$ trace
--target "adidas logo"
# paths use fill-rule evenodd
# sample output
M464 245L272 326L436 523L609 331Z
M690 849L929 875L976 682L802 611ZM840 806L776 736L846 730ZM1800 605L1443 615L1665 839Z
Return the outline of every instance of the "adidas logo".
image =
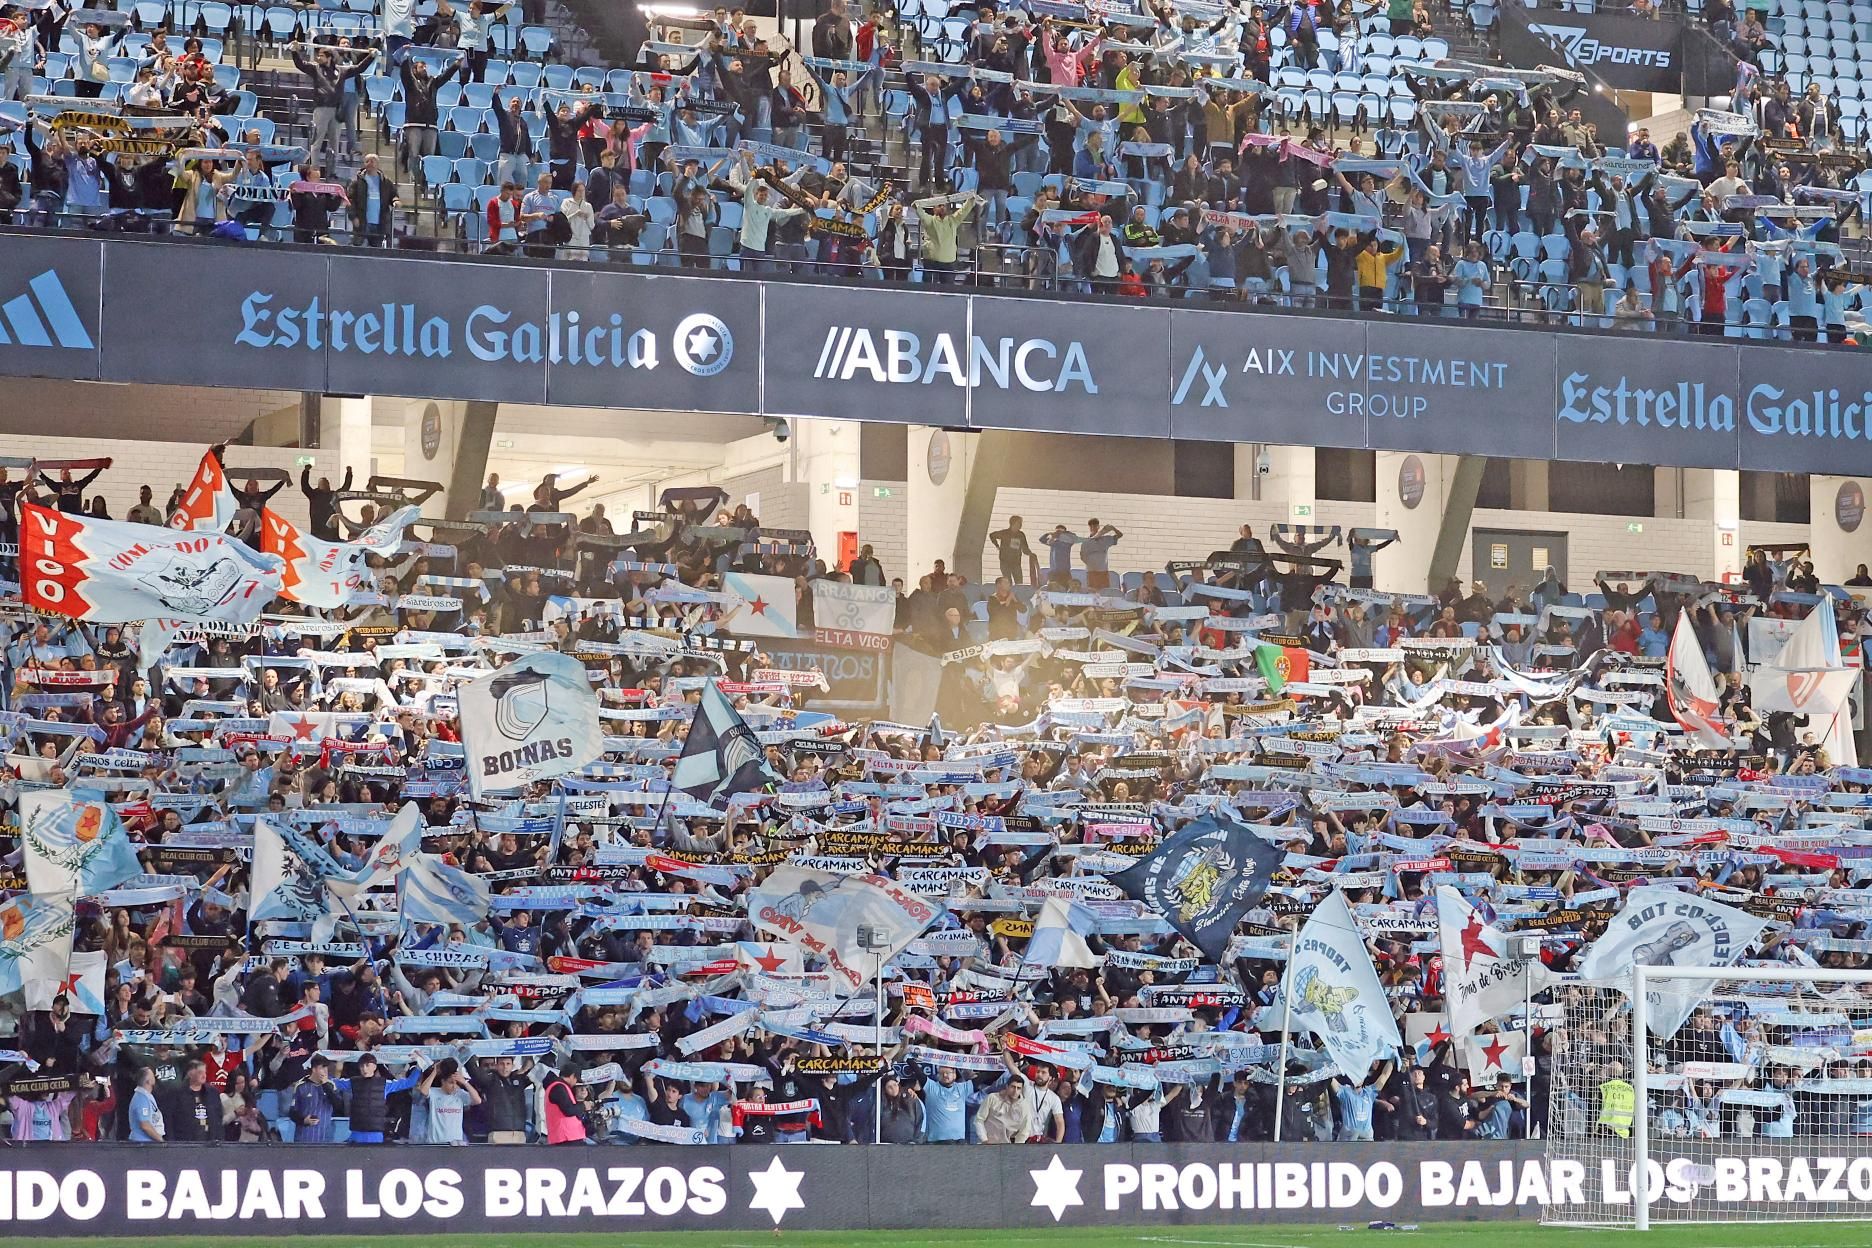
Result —
M95 345L55 271L47 270L28 282L28 291L0 304L0 345L91 350Z

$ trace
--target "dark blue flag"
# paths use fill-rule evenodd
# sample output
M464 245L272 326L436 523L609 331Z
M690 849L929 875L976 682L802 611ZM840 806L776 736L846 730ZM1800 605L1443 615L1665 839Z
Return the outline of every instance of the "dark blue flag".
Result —
M1169 920L1174 929L1212 961L1222 962L1237 921L1258 903L1285 854L1244 826L1210 816L1196 821L1168 838L1154 853L1109 879L1132 897L1145 902Z

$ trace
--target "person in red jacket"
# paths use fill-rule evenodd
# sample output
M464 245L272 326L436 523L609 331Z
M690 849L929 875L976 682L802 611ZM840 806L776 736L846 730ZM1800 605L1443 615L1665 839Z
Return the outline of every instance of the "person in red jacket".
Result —
M514 254L521 238L520 220L521 198L517 184L509 181L502 183L501 194L487 204L487 254Z

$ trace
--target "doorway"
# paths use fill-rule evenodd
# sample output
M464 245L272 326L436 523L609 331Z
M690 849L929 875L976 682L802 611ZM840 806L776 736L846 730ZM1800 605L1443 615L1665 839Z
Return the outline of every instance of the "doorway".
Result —
M1500 600L1511 586L1517 587L1525 598L1543 578L1548 567L1552 567L1559 581L1567 585L1568 565L1568 534L1562 532L1518 531L1491 529L1474 529L1472 544L1472 581L1481 581L1488 586L1491 597Z

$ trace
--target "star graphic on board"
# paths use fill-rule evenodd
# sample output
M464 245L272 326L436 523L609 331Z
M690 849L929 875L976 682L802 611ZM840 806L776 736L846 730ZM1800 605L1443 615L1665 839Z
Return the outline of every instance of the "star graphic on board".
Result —
M316 723L303 715L296 721L287 721L286 726L291 730L294 740L312 740L316 729Z
M698 328L688 336L688 351L692 358L699 362L706 362L714 355L719 344L719 339L713 331L705 328Z
M756 615L764 615L768 605L762 598L758 596L752 600L748 604Z
M1500 1036L1493 1036L1488 1044L1481 1045L1480 1049L1486 1060L1488 1066L1498 1069L1502 1069L1502 1059L1509 1046Z
M69 997L77 997L82 977L79 973L70 973L55 985L53 996L63 995Z
M779 971L785 962L785 958L774 951L771 946L765 946L765 952L756 956L752 959L762 970L770 973Z
M1485 928L1478 915L1472 911L1461 934L1461 946L1464 957L1464 966L1465 972L1472 967L1474 959L1478 954L1492 959L1500 957L1498 953L1488 942Z
M1036 1189L1029 1206L1049 1209L1056 1223L1061 1220L1066 1209L1084 1204L1077 1187L1083 1171L1066 1167L1055 1153L1046 1169L1029 1171Z
M1450 1040L1451 1034L1443 1029L1440 1020L1431 1032L1427 1033L1424 1042L1433 1047Z
M788 1211L805 1208L805 1203L799 1193L800 1184L804 1176L804 1171L789 1171L778 1156L774 1156L765 1170L750 1171L748 1176L755 1186L755 1194L749 1203L748 1209L767 1212L777 1227Z

